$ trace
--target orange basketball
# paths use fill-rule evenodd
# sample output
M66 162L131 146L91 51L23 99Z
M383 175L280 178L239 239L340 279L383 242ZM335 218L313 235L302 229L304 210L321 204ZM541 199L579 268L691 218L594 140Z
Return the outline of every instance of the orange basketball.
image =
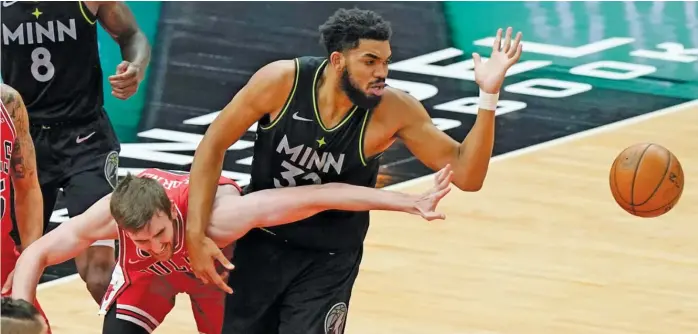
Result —
M682 194L684 183L684 174L680 163L674 154L667 149L659 145L650 143L643 143L628 147L619 154L611 166L609 181L612 194L616 202L625 210L631 214L641 217L657 217L670 211L679 200Z

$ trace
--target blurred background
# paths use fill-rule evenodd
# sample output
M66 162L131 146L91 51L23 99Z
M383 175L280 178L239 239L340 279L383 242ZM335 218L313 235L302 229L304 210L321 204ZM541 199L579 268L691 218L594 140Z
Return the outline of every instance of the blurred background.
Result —
M495 156L698 98L698 5L694 2L297 2L175 2L127 1L154 49L145 81L137 95L126 101L118 100L105 90L106 108L122 142L120 173L134 172L147 167L188 170L196 147L208 125L257 69L271 61L307 55L324 56L317 29L336 9L355 7L374 10L392 22L394 34L392 41L393 59L388 84L409 92L423 102L438 127L458 141L463 140L475 120L478 89L471 76L471 53L477 52L487 57L496 29L511 26L524 33L524 53L520 62L510 72L500 97L495 148ZM388 186L431 173L398 142L383 156L379 186ZM252 159L254 126L236 147L228 151L224 166L225 174L246 185ZM99 38L105 81L121 60L118 47L101 27ZM44 281L75 273L72 261L46 271ZM65 221L67 212L59 200L52 219L55 224Z

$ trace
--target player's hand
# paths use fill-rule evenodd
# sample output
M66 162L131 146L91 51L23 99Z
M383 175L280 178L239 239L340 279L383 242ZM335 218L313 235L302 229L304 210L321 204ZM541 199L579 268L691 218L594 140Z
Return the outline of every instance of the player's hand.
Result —
M226 284L225 280L227 277L227 271L220 275L216 270L215 261L217 260L228 270L232 270L234 267L228 260L222 251L210 238L204 236L201 240L191 240L188 236L186 241L188 249L188 253L192 270L195 276L205 284L213 283L225 292L230 294L234 291Z
M495 94L499 92L505 77L506 71L519 60L522 52L522 45L520 44L522 33L518 32L513 43L511 39L512 29L510 26L506 31L505 39L503 45L501 40L502 34L502 28L498 29L490 57L487 61L483 62L479 54L472 53L474 64L475 79L480 88L486 93Z
M434 187L422 195L416 202L416 208L421 216L428 221L439 219L446 219L445 215L435 211L441 199L445 197L451 191L451 183L453 176L453 172L451 166L447 165L435 174L435 178Z
M2 289L0 293L4 296L4 295L8 294L11 289L13 284L13 279L14 271L15 270L11 271L7 278L5 283L2 287Z
M112 88L112 95L120 99L125 100L134 95L137 91L139 86L141 74L141 69L136 65L127 61L123 61L117 66L115 75L109 76L108 80Z

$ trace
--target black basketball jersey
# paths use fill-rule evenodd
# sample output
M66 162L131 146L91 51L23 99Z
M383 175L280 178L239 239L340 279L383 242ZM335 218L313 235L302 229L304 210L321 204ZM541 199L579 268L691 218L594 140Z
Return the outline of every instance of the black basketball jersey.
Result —
M15 88L22 96L29 112L30 121L34 124L42 124L95 118L103 106L102 74L98 52L96 18L82 2L70 1L4 1L0 9L1 33L1 63L0 67L3 82Z
M266 189L337 182L370 187L375 187L379 165L378 156L366 157L363 151L364 132L372 111L353 106L336 126L329 128L323 124L317 106L317 83L327 63L325 58L303 57L295 59L296 75L293 88L282 110L274 120L267 116L259 121L251 171L251 181L245 191L250 192ZM301 222L265 229L295 245L310 248L328 250L358 247L363 243L369 224L369 213L331 210L320 213Z

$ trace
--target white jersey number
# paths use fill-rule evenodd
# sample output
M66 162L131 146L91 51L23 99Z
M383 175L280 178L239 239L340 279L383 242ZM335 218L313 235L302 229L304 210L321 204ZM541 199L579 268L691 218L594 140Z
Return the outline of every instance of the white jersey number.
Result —
M31 55L32 63L31 68L31 72L34 78L38 81L42 82L46 82L52 79L56 70L51 62L51 55L48 49L42 47L38 47L33 51ZM44 72L43 74L40 72Z

